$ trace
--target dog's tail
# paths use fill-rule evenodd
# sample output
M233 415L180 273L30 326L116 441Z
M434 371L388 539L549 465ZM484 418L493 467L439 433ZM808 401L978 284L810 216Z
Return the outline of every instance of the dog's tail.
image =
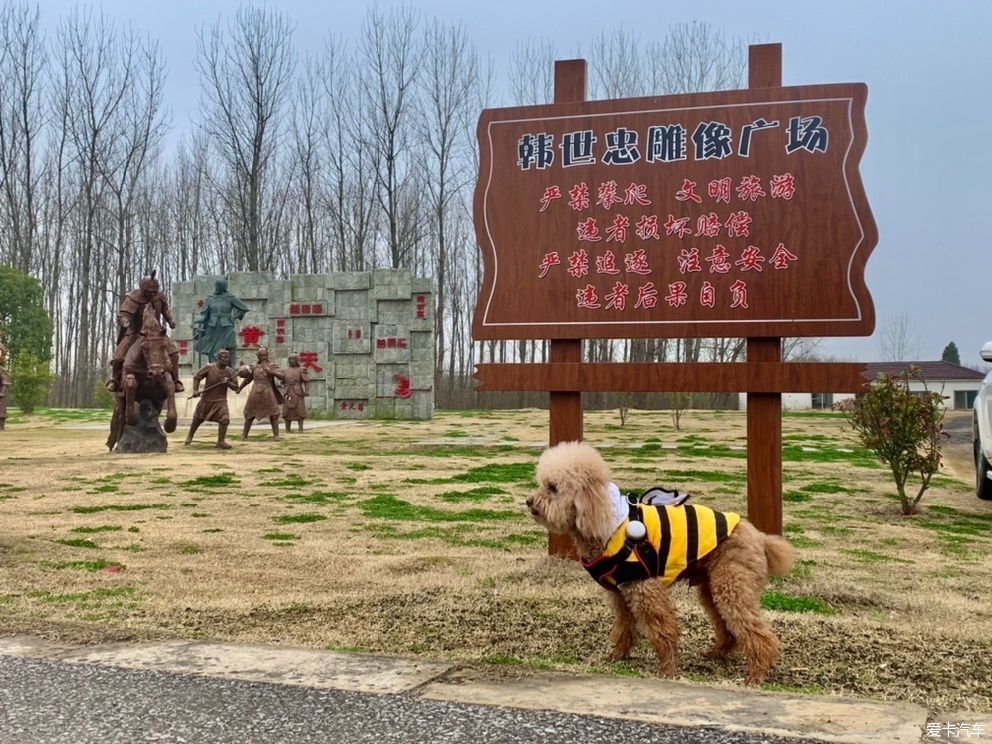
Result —
M774 576L784 576L792 567L795 560L795 550L786 540L779 536L765 535L764 549L767 562L769 575Z

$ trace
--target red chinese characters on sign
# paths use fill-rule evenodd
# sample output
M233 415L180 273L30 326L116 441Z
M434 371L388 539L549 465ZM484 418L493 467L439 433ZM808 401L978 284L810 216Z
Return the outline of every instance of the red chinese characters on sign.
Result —
M183 355L187 354L189 350L189 340L181 340L177 342L179 350L179 354Z
M626 300L625 299L629 293L629 289L628 285L618 281L615 284L612 291L605 296L606 304L606 308L615 308L622 311L624 309Z
M560 188L556 185L547 187L541 199L541 205L540 212L545 212L553 201L561 198L561 193Z
M702 203L702 198L695 193L696 184L697 183L689 179L684 179L682 186L676 193L676 200L684 202L687 201L692 201L698 204Z
M376 349L408 349L408 340L404 338L392 337L385 337L376 339Z
M356 410L362 413L365 409L365 401L341 401L338 408L343 411L346 410Z
M790 252L785 248L784 243L779 243L771 259L773 267L778 270L788 269L790 262L798 261L798 257Z
M582 103L590 118L549 104L546 117L526 109L483 113L480 181L476 196L476 226L487 268L473 327L479 338L592 338L591 332L633 337L695 335L715 329L775 334L786 327L835 335L843 328L863 332L874 318L860 272L848 295L822 304L807 287L820 285L823 271L861 272L876 236L858 176L849 166L863 150L863 89L838 85L836 98L825 95L826 88L783 89L781 95L753 99L751 91L699 95L699 106L674 97L667 108L643 108L640 101ZM533 290L539 304L519 302ZM856 253L838 258L835 244ZM823 305L843 303L843 310L825 310Z
M285 344L286 320L281 318L275 320L276 328L276 344Z
M310 369L317 373L321 373L322 369L318 364L318 353L314 351L301 351L299 355L299 360L302 367L305 368Z
M243 345L247 347L257 346L262 336L265 335L265 331L256 326L244 326L237 334L241 336Z
M348 329L347 334L347 338L350 340L360 340L363 336L363 331L360 327L356 329Z
M544 278L552 266L561 264L558 252L554 252L546 253L539 266L539 278Z
M569 261L568 274L577 278L588 275L589 266L588 255L584 249L580 249L569 256Z
M426 319L426 295L416 295L416 309L415 311L417 319Z

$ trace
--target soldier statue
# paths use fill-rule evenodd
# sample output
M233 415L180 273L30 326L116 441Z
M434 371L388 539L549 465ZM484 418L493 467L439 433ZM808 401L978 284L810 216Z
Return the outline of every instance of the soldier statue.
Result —
M208 357L210 362L214 362L220 350L227 349L230 353L230 367L237 367L236 353L235 322L243 318L249 309L241 300L227 290L228 285L226 279L220 279L215 282L215 293L207 298L205 306L195 324L194 339L194 350Z
M222 449L230 449L231 445L225 439L230 420L227 398L228 389L239 392L236 373L228 365L230 354L225 348L218 352L216 362L200 369L193 377L193 390L190 398L200 397L191 425L184 444L190 446L196 431L205 420L218 423L218 437L216 447ZM202 381L206 383L202 392L198 389Z
M283 395L284 399L283 414L286 431L290 433L292 421L299 421L299 431L303 432L303 424L306 417L306 406L305 399L308 395L309 382L307 369L300 366L299 354L292 352L288 358L288 368L283 371Z
M270 362L268 347L262 346L257 349L257 363L250 366L241 366L238 375L245 378L241 383L239 391L253 382L244 410L243 439L247 439L254 420L268 418L270 422L274 440L279 440L279 425L280 405L285 401L275 383L276 379L285 380L285 374L276 366Z
M151 304L158 316L174 329L176 324L171 314L167 300L153 271L148 275L141 279L138 288L127 293L121 302L117 315L117 322L119 329L117 344L111 363L112 375L106 386L111 392L118 393L123 391L121 375L129 351L140 336L145 306ZM169 344L169 354L170 372L174 382L175 392L181 392L185 389L179 378L178 368L179 350L170 339Z

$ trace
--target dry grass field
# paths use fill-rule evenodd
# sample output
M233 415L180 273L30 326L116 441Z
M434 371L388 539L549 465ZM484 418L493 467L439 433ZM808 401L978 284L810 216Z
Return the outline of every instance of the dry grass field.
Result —
M603 592L576 563L546 557L546 536L530 519L522 503L533 484L534 463L547 436L547 412L441 412L430 422L337 422L271 442L261 429L226 453L212 448L215 430L205 425L191 448L180 445L185 428L173 435L169 454L147 457L107 454L103 413L52 411L28 418L14 417L0 438L0 634L31 633L74 643L159 638L211 639L349 650L453 660L508 676L528 667L644 677L654 674L655 656L643 642L626 664L606 661L609 616ZM764 601L785 651L766 688L919 702L935 710L992 711L992 504L975 499L967 452L959 441L924 499L924 514L902 518L888 472L860 448L839 414L785 414L783 433L785 533L801 556L791 575L772 583ZM745 512L744 413L689 411L676 431L667 412L634 412L623 428L615 411L586 413L586 439L603 450L624 490L661 484L689 490L699 503ZM711 631L691 591L679 586L673 591L682 623L680 669L683 679L719 685L742 684L742 659L723 664L702 659Z

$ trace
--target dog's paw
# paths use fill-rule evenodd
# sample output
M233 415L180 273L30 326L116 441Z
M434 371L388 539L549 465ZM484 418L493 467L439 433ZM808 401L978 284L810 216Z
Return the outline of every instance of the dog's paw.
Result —
M713 645L702 654L704 658L717 661L723 661L727 659L729 655L733 652L735 646L728 644L721 644L719 645Z
M607 656L607 660L611 662L623 661L628 659L630 649L614 648Z
M668 663L659 665L658 674L659 676L665 678L675 678L677 675L677 666L673 663Z

